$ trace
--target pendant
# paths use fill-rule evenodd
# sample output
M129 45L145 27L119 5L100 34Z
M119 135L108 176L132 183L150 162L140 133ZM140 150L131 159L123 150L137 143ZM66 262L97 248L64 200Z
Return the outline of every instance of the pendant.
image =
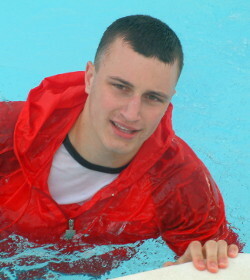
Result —
M69 229L67 230L66 231L64 235L63 239L67 240L71 240L74 236L76 234L76 230L74 230L74 221L73 219L69 219L68 223L69 225Z

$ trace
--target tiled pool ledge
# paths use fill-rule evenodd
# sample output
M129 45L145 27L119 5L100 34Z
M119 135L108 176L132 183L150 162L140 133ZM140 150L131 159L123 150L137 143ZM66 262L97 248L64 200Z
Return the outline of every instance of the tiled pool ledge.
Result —
M238 257L233 259L231 257L229 260L229 267L226 269L222 269L217 273L211 273L207 271L199 271L193 267L193 263L188 263L159 269L131 275L117 278L110 280L154 280L158 279L162 280L166 279L167 280L177 280L181 279L190 280L234 280L238 279L243 280L250 280L250 254L245 254L241 253Z

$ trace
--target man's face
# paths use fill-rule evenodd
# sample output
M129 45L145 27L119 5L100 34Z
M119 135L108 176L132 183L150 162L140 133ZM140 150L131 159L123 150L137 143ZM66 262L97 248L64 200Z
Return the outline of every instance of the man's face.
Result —
M166 110L175 91L175 87L178 77L178 66L176 61L173 65L166 64L154 58L147 58L137 53L126 43L121 39L117 38L115 42L111 44L107 53L102 55L100 59L98 70L89 61L86 71L86 91L89 95L84 111L87 118L87 129L94 151L99 151L108 154L119 155L132 158L140 148L144 141L150 137L157 127Z

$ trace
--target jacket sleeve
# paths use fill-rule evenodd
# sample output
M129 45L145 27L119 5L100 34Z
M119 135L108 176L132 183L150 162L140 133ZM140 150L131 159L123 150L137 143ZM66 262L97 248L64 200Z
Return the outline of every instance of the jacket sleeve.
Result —
M225 216L225 209L222 196L216 184L207 169L185 142L176 136L175 141L175 147L170 152L166 153L165 160L166 167L160 173L160 184L156 184L153 194L153 199L155 204L157 221L160 232L163 238L171 249L179 256L183 254L191 241L198 240L203 244L208 240L225 240L230 244L237 244L241 250L243 246L238 239L238 235L231 230Z

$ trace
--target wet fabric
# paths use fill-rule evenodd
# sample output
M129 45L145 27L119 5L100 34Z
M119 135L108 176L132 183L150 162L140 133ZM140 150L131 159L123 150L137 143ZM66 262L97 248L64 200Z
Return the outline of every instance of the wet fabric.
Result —
M171 123L171 114L173 106L171 104L158 127L151 137L144 143L135 157L126 169L122 171L114 181L99 191L88 201L83 204L59 205L53 200L49 192L47 181L54 154L61 145L72 126L83 109L87 96L84 90L84 72L74 72L46 78L37 88L31 90L27 102L0 102L0 225L1 235L5 236L11 233L16 233L28 238L33 241L42 243L51 242L59 242L69 228L69 219L74 220L75 238L87 243L104 244L114 243L123 244L150 238L155 238L161 235L168 245L177 255L181 255L192 240L199 240L203 242L209 239L226 239L229 244L234 243L238 244L237 235L229 228L226 220L223 199L213 179L204 165L186 143L174 133Z

